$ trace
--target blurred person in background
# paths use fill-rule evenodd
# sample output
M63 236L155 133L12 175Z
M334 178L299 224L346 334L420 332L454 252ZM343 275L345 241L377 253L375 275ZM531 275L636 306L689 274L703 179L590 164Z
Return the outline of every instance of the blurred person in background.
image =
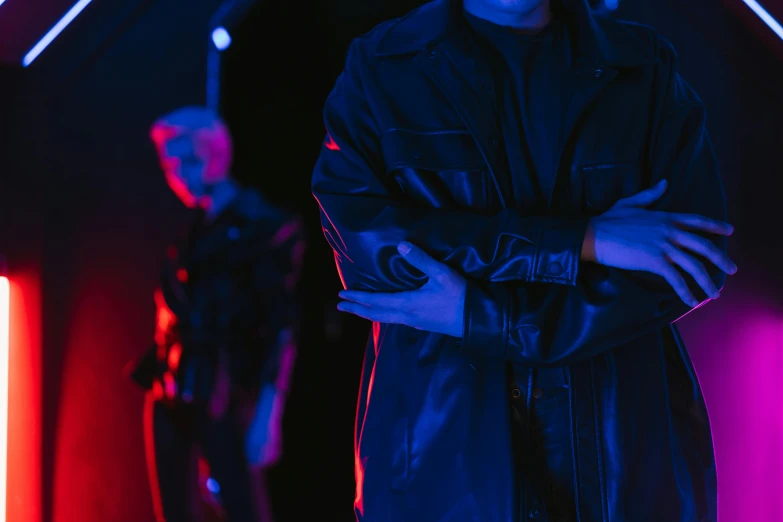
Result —
M228 128L214 112L200 107L185 107L159 118L150 130L167 183L184 204L198 213L189 234L179 247L170 247L155 299L157 322L153 347L132 366L131 377L147 391L145 429L148 469L158 521L181 522L198 520L199 495L228 521L272 521L263 472L278 461L282 452L281 423L296 352L297 306L294 298L304 246L301 219L269 204L259 192L241 185L231 174L232 142Z

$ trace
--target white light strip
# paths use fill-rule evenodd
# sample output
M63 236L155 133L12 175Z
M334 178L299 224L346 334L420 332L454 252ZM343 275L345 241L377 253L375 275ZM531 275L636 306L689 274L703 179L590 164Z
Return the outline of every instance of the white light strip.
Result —
M8 278L0 276L0 522L6 522L7 473L8 433L8 410L9 388L9 363L10 321L10 287Z
M24 67L29 66L46 48L81 12L92 0L79 0L44 36L24 57L22 63Z
M743 0L745 4L759 16L782 40L783 38L783 26L774 18L755 0Z

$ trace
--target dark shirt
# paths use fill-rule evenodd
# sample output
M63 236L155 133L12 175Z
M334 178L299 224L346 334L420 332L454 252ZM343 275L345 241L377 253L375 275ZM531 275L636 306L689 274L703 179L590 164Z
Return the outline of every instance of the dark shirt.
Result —
M566 75L571 63L571 55L568 31L565 23L555 20L536 34L523 33L508 27L498 25L465 12L468 28L490 65L498 93L498 108L509 169L516 202L536 200L536 209L523 209L526 214L545 213L555 179L562 129L567 103L567 90ZM539 369L536 376L536 386L543 387L557 386L564 383L562 369ZM515 376L518 381L526 376L527 369L515 368ZM534 198L522 192L531 190L536 192Z
M484 51L490 63L500 95L499 104L503 134L516 201L522 200L518 193L527 186L525 178L531 178L538 195L537 200L542 203L548 201L555 177L556 165L567 101L566 84L565 80L571 61L570 43L565 23L555 20L538 33L530 34L519 32L511 28L498 25L465 12L465 16L477 42Z

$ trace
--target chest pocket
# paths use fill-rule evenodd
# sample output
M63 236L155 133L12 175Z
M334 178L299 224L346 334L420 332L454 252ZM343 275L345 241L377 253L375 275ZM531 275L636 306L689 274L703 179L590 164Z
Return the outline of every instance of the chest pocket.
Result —
M619 200L634 194L644 188L640 167L633 163L595 163L580 166L584 190L584 201L587 211L592 214L599 214L607 210Z
M472 136L464 130L429 132L418 132L393 128L382 135L381 144L388 175L392 177L408 200L429 208L454 208L487 209L496 206L498 198L489 178L485 161Z

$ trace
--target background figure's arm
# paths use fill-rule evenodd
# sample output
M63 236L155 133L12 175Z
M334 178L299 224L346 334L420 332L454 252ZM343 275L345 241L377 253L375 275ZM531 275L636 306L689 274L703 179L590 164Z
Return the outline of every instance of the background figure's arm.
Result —
M282 422L285 403L296 356L297 314L296 292L305 245L301 221L297 217L283 224L274 237L269 250L261 249L265 259L260 259L255 271L256 288L265 303L265 325L274 343L262 371L259 395L252 420L245 437L245 453L249 464L254 467L265 467L273 465L282 456Z
M464 335L461 345L465 353L495 356L534 366L563 365L586 359L670 324L688 312L690 307L682 302L663 278L647 273L625 271L584 262L575 285L568 288L542 285L469 281L466 293ZM651 185L666 178L670 187L652 209L697 214L723 221L726 217L726 204L713 150L705 127L705 111L698 97L674 70L672 53L663 111L656 127L650 161ZM727 275L711 263L705 262L705 268L717 288L722 288ZM722 252L726 251L726 237L708 237ZM686 279L695 296L704 294L687 274Z
M380 148L380 136L367 102L360 92L356 51L349 51L346 70L338 80L325 105L324 118L328 135L313 174L312 191L319 204L324 234L333 250L344 287L357 290L391 291L418 288L426 279L424 275L406 264L397 251L398 243L405 240L421 246L432 256L468 276L490 281L546 282L566 285L574 283L588 219L522 217L516 210L506 210L491 216L456 210L416 208L406 201L396 183L387 175ZM552 274L549 266L561 266L561 271Z

